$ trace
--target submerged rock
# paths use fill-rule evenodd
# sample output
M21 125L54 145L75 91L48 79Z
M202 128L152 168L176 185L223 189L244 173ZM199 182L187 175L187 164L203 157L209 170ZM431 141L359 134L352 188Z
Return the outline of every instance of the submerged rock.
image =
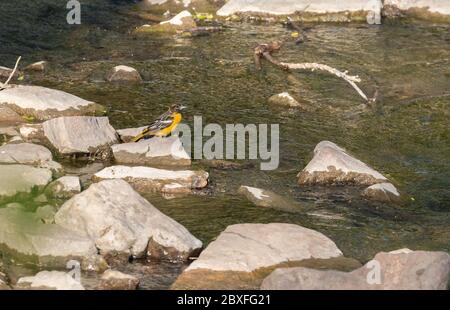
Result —
M263 281L261 289L270 290L446 290L450 277L450 254L443 252L433 252L401 250L388 253L378 253L375 258L364 266L351 272L342 272L331 270L324 271L305 268L285 268L277 269ZM375 272L380 272L379 277Z
M21 208L6 208L0 209L0 246L2 249L2 253L6 253L16 261L31 263L38 265L52 267L66 267L66 262L71 259L76 259L82 261L97 255L97 250L93 242L85 235L77 233L73 231L54 224L44 224L40 219L41 215L25 211Z
M11 74L13 71L13 69L2 66L0 66L0 78L4 83L4 80L8 79ZM14 74L13 78L17 78L19 75L20 74L16 71Z
M55 217L55 223L69 229L73 229L81 234L88 234L102 254L119 253L127 256L142 257L147 254L150 258L163 259L174 261L184 261L202 247L202 243L192 235L181 225L161 212L136 192L129 184L122 180L107 180L90 186L87 190L75 196L61 207Z
M127 82L138 83L142 82L142 78L138 71L132 67L121 65L115 67L109 72L107 76L107 80L110 82Z
M273 96L269 98L269 103L274 105L293 108L299 107L302 107L302 105L287 92L285 92Z
M0 104L0 124L5 125L16 125L22 123L26 122L25 121L19 114L12 109L6 106L4 106Z
M298 175L298 183L301 185L328 184L342 184L371 185L388 181L383 175L371 168L364 163L348 154L345 150L333 143L328 141L322 141L314 148L314 157L303 170Z
M47 185L52 179L52 174L51 170L43 168L38 168L25 165L12 164L10 165L0 165L0 201L8 199L20 194L30 194L33 189L41 189Z
M28 143L16 143L14 144L6 144L0 147L0 164L21 164L32 165L43 168L47 168L59 171L63 167L58 163L53 161L53 157L51 152L46 148L40 145Z
M62 116L100 115L105 113L105 108L98 104L80 98L62 91L36 86L27 86L11 85L13 86L0 92L0 106L6 106L22 116L36 120L46 120Z
M136 290L139 285L139 279L133 276L122 273L118 271L112 270L107 270L101 277L99 285L97 289L102 290Z
M300 205L295 202L292 202L275 193L270 191L252 187L245 186L241 186L238 192L243 195L256 206L267 208L271 208L284 211L291 212L298 212L302 210Z
M110 146L118 142L118 137L113 127L111 126L107 117L98 117L77 116L73 117L63 117L52 119L43 123L44 134L54 148L62 155L81 154L95 154L99 152L106 153Z
M61 199L68 199L81 192L81 187L80 178L77 176L64 176L54 181L47 187L46 192L51 196Z
M156 137L146 140L142 140L136 143L130 143L113 145L112 149L115 161L119 164L134 164L156 166L187 166L191 164L191 159L183 147L181 140L175 136L166 138Z
M193 28L197 26L192 15L188 10L184 10L171 19L167 21L162 22L156 25L145 25L137 28L136 32L139 33L148 33L146 32L153 33L157 32L164 33L174 33L186 31Z
M186 170L176 171L159 169L146 167L111 166L100 171L93 176L93 181L98 181L110 179L123 179L132 185L137 191L146 193L150 191L161 191L168 186L172 184L177 184L178 189L181 187L187 190L201 189L207 186L209 175L206 171L198 171Z
M45 71L48 65L48 62L44 61L40 61L29 65L25 68L25 70L30 71L41 72Z
M390 203L398 203L402 201L400 194L394 185L390 183L380 183L371 186L365 189L362 194L365 198L376 201Z
M85 290L81 283L74 279L70 274L66 272L54 271L42 271L32 277L24 277L19 279L17 284L17 288L22 289L32 289L55 290Z

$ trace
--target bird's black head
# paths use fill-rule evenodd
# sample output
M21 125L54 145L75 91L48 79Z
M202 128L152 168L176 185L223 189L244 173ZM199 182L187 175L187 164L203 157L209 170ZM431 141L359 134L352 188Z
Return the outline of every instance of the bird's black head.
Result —
M187 106L184 106L179 104L175 104L171 106L170 109L171 112L178 112L178 113L187 108L185 107Z

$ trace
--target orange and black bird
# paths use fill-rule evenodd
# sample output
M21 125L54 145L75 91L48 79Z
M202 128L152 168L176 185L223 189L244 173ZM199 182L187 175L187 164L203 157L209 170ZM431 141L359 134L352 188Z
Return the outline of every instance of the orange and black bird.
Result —
M176 128L182 120L182 116L181 111L187 107L177 104L171 106L167 112L163 114L156 120L151 124L140 134L133 138L132 142L138 142L144 139L149 139L153 137L165 137L170 135Z

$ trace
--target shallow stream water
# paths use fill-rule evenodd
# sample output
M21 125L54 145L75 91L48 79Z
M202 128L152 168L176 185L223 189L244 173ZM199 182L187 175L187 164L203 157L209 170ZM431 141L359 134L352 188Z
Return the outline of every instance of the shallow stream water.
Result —
M129 8L125 1L110 1L107 8L100 10L100 1L93 1L98 14L87 12L86 23L76 27L59 27L62 9L55 4L41 16L42 27L30 27L23 16L18 15L16 31L2 16L0 35L0 65L12 66L17 55L22 55L25 63L42 60L49 61L50 67L47 73L27 76L24 82L63 90L107 106L111 123L116 129L143 126L165 111L170 104L177 102L187 105L186 123L191 124L194 115L202 116L204 123L280 124L280 167L274 171L260 171L256 162L254 167L228 171L208 168L194 162L195 167L209 169L211 176L211 190L209 194L167 200L157 195L145 195L159 209L185 226L206 245L230 224L282 222L293 223L317 230L330 237L347 256L366 262L378 252L403 248L450 251L450 26L417 22L388 24L380 26L328 24L312 25L305 43L297 46L290 37L290 31L277 24L231 24L227 30L207 37L187 38L161 37L136 37L130 33L135 26L146 22L124 14ZM333 141L392 180L399 190L411 197L410 202L401 207L369 202L359 197L360 188L344 188L298 187L296 174L310 161L315 144L323 140ZM252 62L252 50L258 44L281 39L286 40L284 47L275 57L286 62L315 62L327 64L362 78L361 88L371 96L378 89L378 102L368 107L347 83L323 73L297 72L287 73L266 64L262 72L256 72ZM240 185L248 185L271 190L304 204L309 211L294 214L255 207L236 192ZM149 265L143 284L143 288L166 288L184 266ZM118 64L134 66L142 75L146 82L137 86L110 84L104 81L106 71ZM307 106L309 110L281 109L270 107L267 101L270 96L287 90ZM140 263L127 266L125 270L136 274L143 273ZM74 173L84 174L70 163L66 163L66 168ZM10 12L18 13L17 9L9 7Z

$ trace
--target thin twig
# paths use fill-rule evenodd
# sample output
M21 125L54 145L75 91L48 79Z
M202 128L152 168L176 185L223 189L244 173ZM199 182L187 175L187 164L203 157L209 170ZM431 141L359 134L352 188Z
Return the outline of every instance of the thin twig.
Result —
M7 88L8 84L11 80L17 70L19 62L20 62L21 58L21 56L19 56L16 62L15 66L13 70L8 78L5 83L1 83L0 81L0 90L3 89Z

